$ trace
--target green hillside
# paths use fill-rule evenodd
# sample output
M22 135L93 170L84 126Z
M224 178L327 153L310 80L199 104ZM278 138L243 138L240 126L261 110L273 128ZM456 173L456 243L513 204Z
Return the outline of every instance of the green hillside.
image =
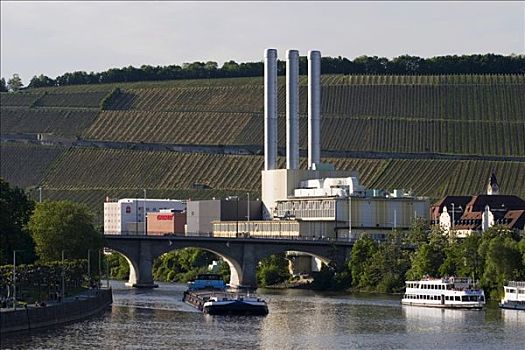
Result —
M2 142L2 176L22 187L42 185L45 198L70 198L88 203L99 211L105 197L142 196L142 189L146 187L150 196L177 198L209 198L249 192L257 196L260 190L260 174L263 164L261 153L263 141L263 78L228 78L72 86L34 89L19 93L0 94L0 130L3 139L22 138L41 133L67 138L74 142L95 142L97 148L76 145L57 147L43 146L33 139L28 144ZM504 193L525 196L525 75L390 76L322 75L322 149L341 156L322 159L341 169L356 169L366 187L391 189L398 188L412 189L416 194L437 198L446 194L476 194L484 191L489 174L495 170ZM133 150L144 144L175 145L249 147L258 151L251 155L190 153L161 150ZM306 76L300 76L300 148L307 149L307 105ZM285 146L285 100L284 77L279 77L279 145ZM120 91L101 109L102 103L117 86ZM342 157L344 152L361 152L357 155ZM436 153L447 155L447 159L434 159ZM121 149L114 142L127 142Z

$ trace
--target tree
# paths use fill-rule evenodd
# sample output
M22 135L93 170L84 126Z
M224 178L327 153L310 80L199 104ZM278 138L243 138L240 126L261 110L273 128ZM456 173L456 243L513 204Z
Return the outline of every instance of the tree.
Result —
M200 273L204 273L208 271L208 266L215 260L220 259L216 255L206 250L193 248L187 248L185 249L169 252L155 259L153 267L153 271L154 279L162 281L173 282L173 281L182 282L186 282L194 278ZM222 271L229 275L229 270L224 270ZM225 278L227 277L223 274Z
M12 91L16 91L20 90L23 86L22 80L21 79L18 74L14 73L12 78L8 80L7 84L8 88Z
M405 275L409 267L410 263L407 253L401 250L398 244L391 242L381 244L377 250L366 264L361 278L360 285L366 289L379 292L386 293L400 291L404 287Z
M35 242L37 255L41 261L55 261L61 259L61 251L64 249L67 259L76 259L85 258L89 249L95 251L102 248L102 237L93 227L93 218L86 206L81 204L69 201L48 201L37 204L34 212L29 221L28 227Z
M349 264L353 283L356 288L359 284L367 262L374 254L377 250L377 247L374 241L365 235L357 240L351 251L351 258Z
M439 227L433 227L428 238L428 243L423 243L412 257L412 265L410 269L407 273L407 279L419 279L425 275L436 276L440 275L439 269L445 262L445 254L449 248L449 242Z
M28 86L29 87L31 88L46 87L54 86L56 82L52 79L42 74L38 76L33 76Z
M0 81L0 92L8 92L8 90L6 82L4 78L1 78Z
M414 220L413 221L407 236L407 243L416 245L418 247L428 242L429 238L429 234L430 228L426 219L419 218Z
M121 254L115 252L106 256L106 262L108 266L110 277L115 279L124 280L128 279L130 270L129 265L127 261Z
M283 254L275 254L261 260L258 267L256 272L259 285L266 286L281 283L289 279L290 277L288 266L288 261Z
M25 227L29 219L35 203L29 200L23 190L17 187L11 188L9 183L0 178L0 265L4 264L11 263L13 250L21 250L17 255L20 263L30 263L34 261L34 244L32 239Z
M482 285L489 287L492 290L491 297L499 297L505 281L520 279L524 275L523 271L522 256L516 241L509 237L495 237L489 243L485 260L485 269L481 281Z

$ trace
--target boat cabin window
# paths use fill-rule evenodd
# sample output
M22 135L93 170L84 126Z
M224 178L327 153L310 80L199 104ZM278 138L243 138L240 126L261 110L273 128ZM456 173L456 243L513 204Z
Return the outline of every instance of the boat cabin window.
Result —
M516 291L516 289L512 288L508 288L508 292L511 293L515 293Z
M198 275L196 279L201 280L222 280L222 276L217 274L201 274L203 275Z
M461 301L461 300L460 296L455 296L455 301Z

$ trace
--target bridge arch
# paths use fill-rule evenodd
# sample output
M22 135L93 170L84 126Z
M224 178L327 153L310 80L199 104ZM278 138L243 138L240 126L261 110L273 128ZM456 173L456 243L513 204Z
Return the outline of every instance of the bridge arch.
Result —
M137 285L137 281L140 281L142 276L140 275L140 271L139 266L137 261L131 257L127 256L125 251L117 249L114 247L110 248L107 249L109 249L113 252L122 256L127 262L129 266L129 271L128 282L126 282L126 285L131 286L135 286Z
M193 248L207 251L212 253L218 256L227 263L230 269L230 280L229 284L233 286L237 286L241 284L242 274L242 268L240 263L235 258L216 249L202 247L197 245L186 244L183 246L178 245L176 246L171 246L163 252L159 254L156 258L160 257L164 254L174 251L176 251L188 248Z

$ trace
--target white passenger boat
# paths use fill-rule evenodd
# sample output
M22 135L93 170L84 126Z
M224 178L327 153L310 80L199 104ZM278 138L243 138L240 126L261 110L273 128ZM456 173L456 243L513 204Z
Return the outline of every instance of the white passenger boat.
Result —
M519 282L515 281L510 281L504 288L505 293L504 297L499 304L501 308L512 309L525 310L525 282L523 281Z
M419 281L406 281L406 290L401 302L402 304L407 305L442 308L456 308L481 309L485 304L485 298L484 291L476 286L478 285L470 278L447 277L439 279L426 278Z

